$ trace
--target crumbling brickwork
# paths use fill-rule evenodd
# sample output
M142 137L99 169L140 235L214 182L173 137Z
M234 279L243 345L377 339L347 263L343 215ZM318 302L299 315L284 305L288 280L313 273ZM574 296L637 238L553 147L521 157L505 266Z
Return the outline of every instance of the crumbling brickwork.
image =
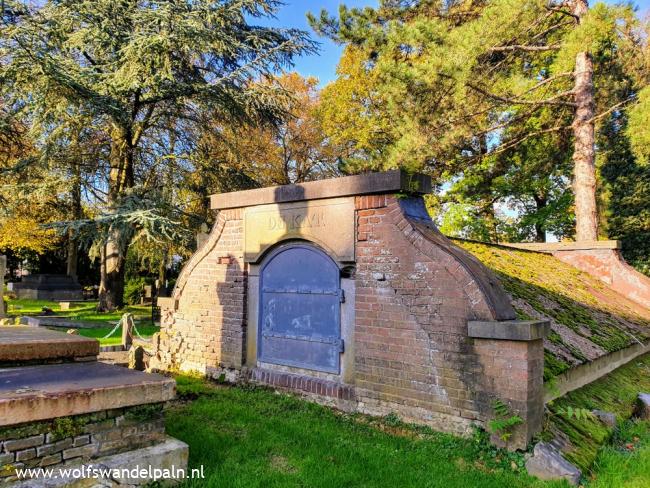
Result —
M246 273L243 261L242 220L241 209L220 212L209 238L191 259L180 276L171 299L161 303L161 332L158 338L158 355L151 364L167 369L192 370L211 375L221 374L225 370L236 370L242 367L244 356L246 300Z

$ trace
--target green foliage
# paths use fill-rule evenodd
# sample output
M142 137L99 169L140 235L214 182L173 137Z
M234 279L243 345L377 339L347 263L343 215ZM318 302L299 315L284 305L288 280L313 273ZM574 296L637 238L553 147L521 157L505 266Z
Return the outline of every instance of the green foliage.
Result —
M633 152L638 160L645 162L650 160L650 86L646 86L638 93L638 103L629 109L629 125L627 132Z
M400 418L395 412L390 413L384 417L384 421L387 425L392 427L396 427L402 424L402 422Z
M399 167L431 173L437 185L445 190L442 200L443 229L451 235L496 242L506 240L544 240L547 232L562 238L574 236L574 214L571 181L573 141L571 131L574 116L573 73L577 53L588 49L595 63L594 77L596 122L616 108L630 106L639 138L638 147L643 147L641 136L647 131L644 88L650 76L647 60L647 35L630 5L596 4L577 21L571 11L575 2L550 10L546 0L511 0L440 2L399 2L383 0L376 9L340 8L337 17L323 11L319 17L311 15L309 20L316 31L346 45L337 80L327 89L332 102L332 118L367 167Z
M507 442L512 435L512 432L515 427L523 423L523 419L519 416L511 412L509 405L508 405L499 399L493 400L492 407L494 412L495 418L488 422L489 431L492 433L497 435L502 441Z
M594 472L586 487L594 488L628 487L633 488L646 486L650 477L650 421L629 420L624 423L615 431L611 443L600 450L594 462Z
M152 280L142 277L131 278L126 280L124 291L124 302L130 305L135 305L140 303L141 299L144 295L144 286L151 284Z
M0 99L4 105L20 111L32 139L35 165L49 177L78 182L75 191L83 184L85 217L68 212L66 217L48 218L46 222L65 221L55 228L94 247L106 270L100 290L100 308L109 309L121 306L125 267L122 262L132 241L140 239L164 245L166 253L175 246L191 252L191 228L200 225L202 219L187 211L188 201L205 199L209 190L199 186L199 195L192 195L184 178L195 170L191 156L196 144L196 133L206 124L274 124L288 117L290 94L281 87L259 81L290 65L295 56L313 51L315 46L304 31L252 25L276 12L279 3L274 0L215 1L203 0L182 1L88 0L30 2L18 0L4 0L5 9L12 12L11 21L0 22ZM29 183L37 183L39 178L32 176Z
M83 419L67 417L56 418L52 423L52 428L51 432L55 439L59 440L70 437L75 437L81 433L84 424Z
M647 196L650 192L650 166L647 162L649 158L639 159L632 153L629 140L628 121L624 114L618 114L609 119L602 128L599 142L601 153L598 162L602 182L601 199L606 210L604 228L609 238L623 241L622 253L626 260L640 271L650 275L650 200Z
M556 409L555 413L566 416L566 418L570 420L574 418L577 420L595 419L596 418L590 409L577 407L573 407L569 405L565 407L560 407Z

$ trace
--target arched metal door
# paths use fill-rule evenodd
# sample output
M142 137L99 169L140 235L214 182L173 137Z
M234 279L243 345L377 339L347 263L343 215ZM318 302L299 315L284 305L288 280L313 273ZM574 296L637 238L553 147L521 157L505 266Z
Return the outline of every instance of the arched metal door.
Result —
M343 350L340 326L340 304L343 300L338 266L324 253L310 245L296 245L280 249L267 258L261 269L260 282L260 318L258 342L258 357L262 362L299 367L313 370L340 373L340 354Z

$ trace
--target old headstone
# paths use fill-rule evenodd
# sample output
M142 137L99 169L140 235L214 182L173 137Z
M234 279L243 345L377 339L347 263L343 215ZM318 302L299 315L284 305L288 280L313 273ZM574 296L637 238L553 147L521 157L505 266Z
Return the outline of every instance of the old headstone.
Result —
M581 476L581 472L578 468L562 457L561 453L548 443L542 442L535 445L533 455L526 463L526 468L529 474L543 480L547 480L566 479L571 485L578 486Z
M48 300L61 301L78 300L82 299L82 288L74 277L66 275L52 274L34 274L32 275L23 276L22 281L14 284L13 288L18 298L40 300Z
M152 285L144 285L143 290L143 292L141 300L141 304L144 304L151 303L153 296L153 289Z

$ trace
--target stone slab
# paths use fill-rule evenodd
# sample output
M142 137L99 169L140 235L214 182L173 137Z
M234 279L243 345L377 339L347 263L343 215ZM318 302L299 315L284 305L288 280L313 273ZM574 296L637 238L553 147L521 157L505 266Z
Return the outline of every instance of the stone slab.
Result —
M20 319L23 324L33 327L54 327L71 328L84 329L103 328L109 326L114 326L117 322L100 322L76 320L71 320L65 317L47 316L24 316Z
M355 206L353 197L257 206L244 210L244 259L248 262L257 262L268 248L283 240L292 239L305 239L316 243L333 254L340 261L355 261Z
M0 426L14 425L26 422L41 420L151 403L158 403L173 399L175 395L175 381L162 375L145 373L99 362L88 362L6 368L0 368Z
M95 356L99 353L99 341L78 335L73 335L47 329L24 326L8 326L0 328L0 364L34 361L71 360L84 357Z
M601 240L597 241L566 242L546 243L499 243L500 246L511 247L519 249L540 252L551 253L561 251L588 250L599 249L621 249L622 246L620 241L614 240Z
M183 442L172 437L168 437L163 441L152 446L114 455L98 458L89 463L82 466L76 466L80 472L90 475L85 478L66 477L58 476L57 468L54 468L57 475L47 479L23 480L12 485L17 488L78 488L91 486L118 487L148 485L157 481L163 484L168 484L173 481L181 481L187 472L189 446ZM156 475L162 474L166 469L171 474L177 474L174 479L156 479ZM131 477L140 469L146 470L145 476ZM92 474L105 475L93 478Z
M393 193L427 194L431 192L431 177L421 174L415 174L411 175L401 170L371 173L296 184L271 187L211 195L211 209L217 209L240 208L250 206L287 202L372 194Z
M508 320L504 321L468 321L468 334L470 337L479 338L504 340L519 341L530 341L542 339L550 333L550 322L546 320L525 321L521 320Z
M580 470L572 464L563 458L561 454L552 445L542 442L535 445L533 456L526 463L526 468L529 474L543 480L557 480L564 479L571 485L576 486L579 484L582 474Z

